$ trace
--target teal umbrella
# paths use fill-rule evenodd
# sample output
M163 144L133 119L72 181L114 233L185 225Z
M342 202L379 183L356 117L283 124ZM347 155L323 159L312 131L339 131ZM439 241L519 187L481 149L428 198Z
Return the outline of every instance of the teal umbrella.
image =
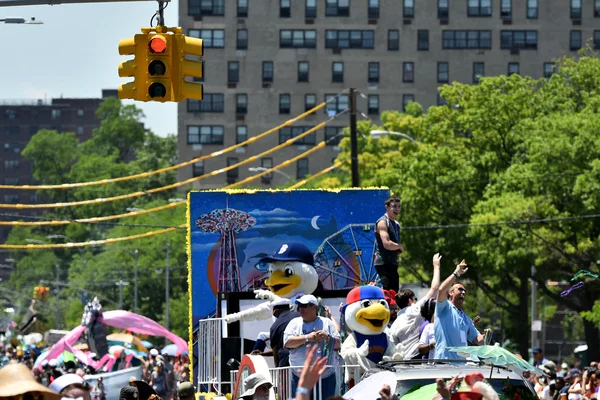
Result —
M481 361L488 365L497 366L502 366L513 372L521 374L527 371L540 375L544 373L529 363L528 361L518 357L515 354L497 345L491 346L490 345L476 346L447 347L447 350L454 352L461 356L470 358L473 362Z

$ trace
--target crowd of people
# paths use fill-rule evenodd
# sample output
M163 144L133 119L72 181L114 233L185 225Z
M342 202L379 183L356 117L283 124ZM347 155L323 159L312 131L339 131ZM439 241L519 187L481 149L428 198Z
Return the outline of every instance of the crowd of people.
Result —
M153 347L146 356L139 355L135 357L133 362L125 362L125 350L116 355L117 361L110 371L95 371L91 366L85 365L74 357L44 360L35 365L35 361L42 353L44 348L40 346L20 344L16 345L0 340L1 365L0 370L0 399L7 397L19 397L31 392L43 393L50 400L53 394L60 398L91 400L105 400L108 393L102 377L93 380L96 384L90 385L85 378L96 373L116 371L125 369L131 366L141 366L141 379L131 376L130 381L131 391L139 390L139 385L144 385L145 393L158 396L161 400L183 400L181 394L183 389L184 394L191 390L193 398L194 389L189 382L189 359L187 355L173 357L166 353L161 354ZM138 396L129 400L144 400L148 398ZM92 360L96 356L91 354Z

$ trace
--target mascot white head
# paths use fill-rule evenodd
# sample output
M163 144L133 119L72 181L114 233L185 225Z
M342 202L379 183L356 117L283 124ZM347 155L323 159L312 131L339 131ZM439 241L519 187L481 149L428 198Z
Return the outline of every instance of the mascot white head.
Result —
M390 312L388 304L381 289L375 286L360 286L351 290L347 296L345 305L342 310L347 327L353 332L368 336L377 335L383 333L390 319Z
M292 298L298 294L312 294L316 289L319 282L317 273L314 267L314 260L312 252L302 243L294 242L288 242L281 245L276 253L261 259L259 263L269 263L269 277L265 282L272 293L279 297Z

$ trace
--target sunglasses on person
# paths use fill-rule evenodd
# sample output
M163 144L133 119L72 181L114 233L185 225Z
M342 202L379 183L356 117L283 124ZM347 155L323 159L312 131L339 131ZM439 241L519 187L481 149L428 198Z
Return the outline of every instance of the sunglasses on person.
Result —
M256 390L267 391L270 389L271 385L269 384L263 384L259 386L256 389Z
M300 309L307 308L312 304L298 304L298 308Z
M459 292L464 293L466 294L467 292L465 288L457 288L456 290Z

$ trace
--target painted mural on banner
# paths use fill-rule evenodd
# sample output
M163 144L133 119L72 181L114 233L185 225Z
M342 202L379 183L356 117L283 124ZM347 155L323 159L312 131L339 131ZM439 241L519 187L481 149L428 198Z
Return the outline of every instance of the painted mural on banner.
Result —
M189 197L189 206L191 277L191 316L193 326L197 325L199 319L214 316L218 292L237 292L265 288L264 281L268 276L268 265L260 262L263 257L276 253L287 242L300 242L307 246L314 255L314 262L322 289L348 289L377 279L377 274L373 265L373 256L375 248L374 223L385 211L384 203L389 194L387 189L350 189L334 191L318 190L226 192L222 191L190 192Z

